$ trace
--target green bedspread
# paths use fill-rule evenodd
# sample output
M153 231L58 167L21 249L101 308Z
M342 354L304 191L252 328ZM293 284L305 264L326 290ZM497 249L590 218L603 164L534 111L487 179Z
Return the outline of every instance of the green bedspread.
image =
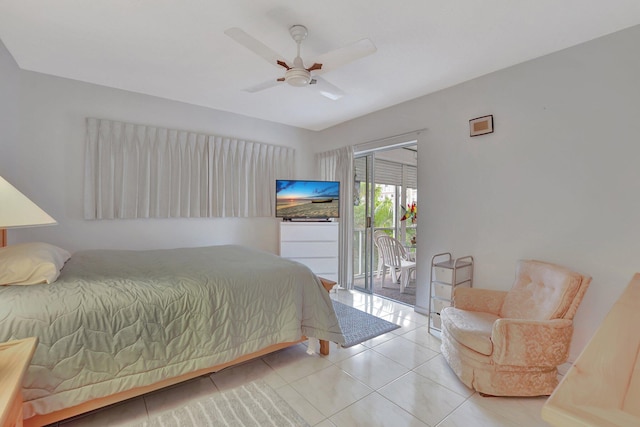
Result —
M329 296L320 282L307 267L268 253L239 246L215 246L211 247L145 251L93 250L75 253L64 267L57 281L49 285L15 286L0 287L0 341L38 336L39 343L24 381L25 417L52 412L90 400L226 362L277 343L294 341L306 336L342 343L344 339Z

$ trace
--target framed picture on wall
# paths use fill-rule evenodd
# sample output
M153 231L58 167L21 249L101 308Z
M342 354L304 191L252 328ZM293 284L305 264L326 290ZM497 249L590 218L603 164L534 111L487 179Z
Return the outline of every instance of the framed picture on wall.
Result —
M490 133L493 133L494 129L493 122L493 115L484 116L469 120L470 132L471 137L482 135Z

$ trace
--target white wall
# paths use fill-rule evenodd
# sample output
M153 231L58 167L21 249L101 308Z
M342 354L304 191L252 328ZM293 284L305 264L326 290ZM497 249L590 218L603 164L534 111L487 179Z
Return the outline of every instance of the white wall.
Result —
M339 145L354 144L428 127L419 137L418 299L418 310L427 310L429 266L433 254L449 250L456 256L473 255L476 261L475 286L496 289L508 289L512 284L516 260L533 258L559 263L593 276L593 281L576 317L572 360L586 343L636 271L640 271L640 139L640 55L636 55L640 36L639 26L473 80L465 83L352 121L321 132L314 145L328 149ZM488 114L494 114L495 133L473 138L468 135L468 119Z
M0 77L0 176L5 176L13 171L13 163L11 159L13 155L13 148L17 140L18 130L19 93L20 71L12 56L9 53L0 39Z
M19 123L16 139L1 144L0 149L10 143L13 149L11 160L17 168L5 177L58 221L59 225L50 227L10 230L8 236L10 244L25 241L46 241L66 248L71 251L88 248L125 248L132 249L161 248L236 243L243 244L278 253L278 224L275 218L242 219L238 218L85 221L82 217L85 117L96 117L235 137L267 143L290 146L296 148L296 174L304 179L314 163L309 142L311 132L291 127L210 109L27 71L21 71Z

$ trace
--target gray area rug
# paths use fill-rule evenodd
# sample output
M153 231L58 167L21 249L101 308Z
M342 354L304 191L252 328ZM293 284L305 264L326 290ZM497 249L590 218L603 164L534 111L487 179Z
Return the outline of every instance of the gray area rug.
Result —
M215 427L221 426L240 427L258 427L267 426L282 427L286 426L297 427L306 427L310 425L286 403L272 388L262 381L257 381L227 391L215 394L210 397L200 400L150 419L139 425L139 427Z
M342 347L350 347L375 337L399 328L400 326L362 311L341 303L337 301L333 301L334 308L341 328L346 340Z

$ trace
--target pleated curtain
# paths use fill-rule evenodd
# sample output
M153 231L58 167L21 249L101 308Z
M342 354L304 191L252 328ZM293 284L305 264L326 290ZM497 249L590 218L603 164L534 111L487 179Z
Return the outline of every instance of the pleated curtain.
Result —
M90 219L174 218L179 217L248 217L273 216L275 212L275 180L291 178L293 173L294 150L291 148L191 132L146 126L101 119L87 118L86 123L85 186L84 218Z
M353 285L353 193L354 178L353 147L344 147L333 150L316 154L316 162L320 179L340 182L340 204L339 233L339 261L338 284L347 289L351 289Z

